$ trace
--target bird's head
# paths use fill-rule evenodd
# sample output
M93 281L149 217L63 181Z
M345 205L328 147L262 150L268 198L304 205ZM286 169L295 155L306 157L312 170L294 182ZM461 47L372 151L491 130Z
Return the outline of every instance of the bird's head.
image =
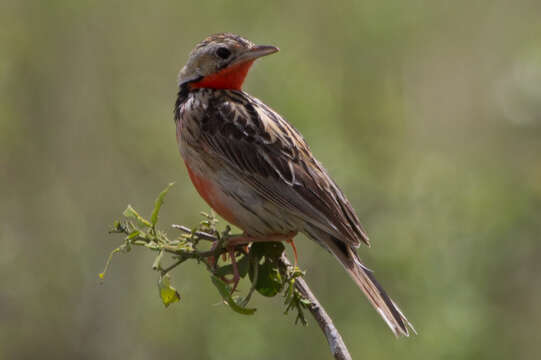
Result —
M239 90L251 66L256 59L279 51L278 47L262 45L256 45L240 36L229 33L218 33L210 36L198 44L192 51L186 64L180 72L178 80L180 86L187 86L196 88L234 89Z

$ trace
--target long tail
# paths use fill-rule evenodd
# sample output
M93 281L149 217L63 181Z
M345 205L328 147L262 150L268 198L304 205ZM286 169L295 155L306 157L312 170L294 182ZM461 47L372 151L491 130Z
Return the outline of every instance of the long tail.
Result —
M371 270L364 266L360 260L354 248L335 238L321 231L312 228L306 231L307 234L330 251L340 262L351 277L363 292L369 301L397 337L402 336L409 336L409 329L416 334L414 327L406 318L401 311L376 280Z

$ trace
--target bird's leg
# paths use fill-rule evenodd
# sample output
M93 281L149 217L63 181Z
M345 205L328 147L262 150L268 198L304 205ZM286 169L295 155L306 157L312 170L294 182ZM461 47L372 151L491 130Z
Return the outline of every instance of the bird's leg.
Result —
M228 253L230 257L233 270L233 279L228 279L222 276L222 280L229 284L233 284L231 291L231 294L233 294L240 280L240 274L239 272L235 254L235 247L239 245L246 244L246 246L250 243L256 241L254 238L248 236L240 235L236 235L228 238L225 246L227 250L227 253L224 253L224 262ZM247 247L245 250L246 254L248 252Z
M298 256L296 247L294 243L293 238L288 239L290 240L286 240L292 248L294 255L294 259L295 259L294 263L295 267L297 266L298 262Z
M297 264L297 253L296 248L293 242L293 238L297 233L291 233L287 234L277 234L261 236L251 236L246 234L240 235L229 236L226 241L226 247L227 251L230 256L233 269L233 279L229 280L224 278L223 280L233 285L231 293L234 292L240 280L240 277L235 255L235 247L242 245L247 245L256 242L288 242L292 246L295 257L295 264Z
M217 263L217 261L215 257L213 256L209 256L207 261L208 261L209 266L214 270L215 270ZM210 251L214 251L216 248L218 244L218 240L215 240L212 244L210 250Z
M233 278L230 280L224 276L220 276L221 280L229 284L233 284L233 287L230 293L234 292L240 280L240 275L238 269L237 263L236 262L235 251L234 247L227 246L227 253L222 254L223 261L227 261L226 255L229 254L231 258L233 270ZM210 267L214 270L216 270L217 262L215 256L209 256L207 261ZM211 247L211 251L215 249L217 245L217 240Z

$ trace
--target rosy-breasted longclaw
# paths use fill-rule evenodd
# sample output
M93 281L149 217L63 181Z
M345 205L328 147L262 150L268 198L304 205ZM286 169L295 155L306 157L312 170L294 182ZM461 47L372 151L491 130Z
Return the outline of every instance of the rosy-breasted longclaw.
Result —
M353 208L342 192L313 155L300 133L281 116L264 103L240 89L251 66L256 59L279 51L275 46L258 46L240 36L228 33L221 33L210 36L195 46L179 75L178 82L179 89L174 111L178 146L193 184L204 200L224 219L242 229L247 239L264 239L268 241L289 241L299 232L306 234L336 257L389 326L395 335L409 335L409 328L413 327L375 279L371 271L363 265L355 250L363 243L369 245L369 240Z

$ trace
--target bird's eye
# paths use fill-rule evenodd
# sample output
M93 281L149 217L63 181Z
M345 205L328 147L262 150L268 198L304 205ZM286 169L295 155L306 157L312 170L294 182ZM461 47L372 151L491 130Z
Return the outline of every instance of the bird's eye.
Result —
M217 49L216 54L221 58L225 60L226 59L231 55L231 51L224 47L221 47Z

